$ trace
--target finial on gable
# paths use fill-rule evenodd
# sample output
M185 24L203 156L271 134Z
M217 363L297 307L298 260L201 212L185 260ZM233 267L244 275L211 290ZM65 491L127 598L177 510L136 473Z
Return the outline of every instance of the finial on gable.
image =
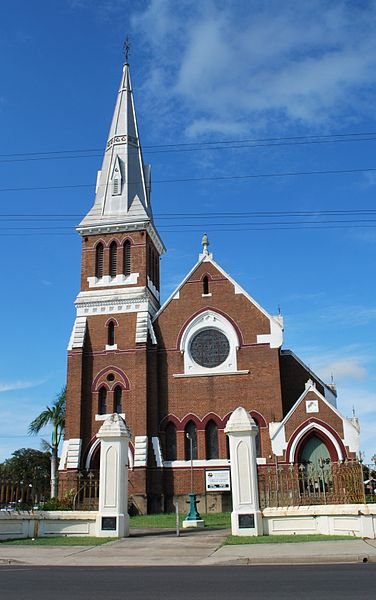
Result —
M213 259L213 257L212 253L210 253L208 249L209 243L208 235L205 232L204 234L201 241L202 247L202 251L199 255L199 261L203 260L204 262L209 261Z
M208 248L209 244L209 240L207 235L205 232L202 238L202 242L201 242L203 249L203 253L204 255L208 255L209 253Z

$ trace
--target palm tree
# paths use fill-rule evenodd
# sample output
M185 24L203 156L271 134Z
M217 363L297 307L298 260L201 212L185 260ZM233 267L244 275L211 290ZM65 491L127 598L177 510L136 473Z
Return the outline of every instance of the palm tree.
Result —
M53 402L51 407L47 406L45 410L40 413L31 423L29 426L28 431L30 435L34 435L38 434L40 430L49 425L52 425L51 443L46 442L45 445L47 445L51 452L51 497L57 497L57 477L58 455L58 448L64 431L65 417L66 388L64 387Z

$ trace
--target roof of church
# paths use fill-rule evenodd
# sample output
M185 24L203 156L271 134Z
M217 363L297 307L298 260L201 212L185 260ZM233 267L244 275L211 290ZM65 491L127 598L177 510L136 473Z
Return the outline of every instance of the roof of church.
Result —
M129 224L140 222L153 222L152 212L150 202L150 165L144 165L138 131L129 67L126 62L123 67L121 80L101 170L98 174L94 205L78 226L78 231L86 232L89 228L99 228L106 226Z
M179 298L179 293L181 289L199 266L201 264L205 262L209 262L227 279L233 284L235 293L244 295L251 304L252 304L269 319L271 326L271 334L265 337L265 341L271 342L272 347L281 347L283 340L283 317L280 315L271 315L260 305L217 263L213 259L213 254L208 252L208 245L209 245L206 234L204 235L202 244L203 246L203 252L199 254L199 260L192 268L154 316L153 321L157 320L159 316L163 313L172 300Z

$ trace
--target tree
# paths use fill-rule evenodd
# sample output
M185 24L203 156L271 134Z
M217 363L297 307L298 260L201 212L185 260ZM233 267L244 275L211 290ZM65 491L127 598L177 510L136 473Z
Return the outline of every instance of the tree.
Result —
M51 468L50 472L51 492L51 497L57 497L57 478L58 456L58 448L64 431L65 417L66 388L63 388L56 398L51 407L47 406L45 410L40 413L31 423L28 430L30 435L36 435L44 428L49 425L52 425L51 443L45 442L51 452Z
M38 482L45 484L49 479L50 452L42 452L42 451L29 448L22 448L13 452L11 458L5 460L0 466L1 475L5 478L15 481L26 481L27 483Z
M51 456L50 452L41 452L43 451L27 448L22 448L12 453L12 457L4 461L0 466L0 479L6 484L0 487L0 503L13 501L26 503L32 506L43 498L48 488L50 477L50 464Z

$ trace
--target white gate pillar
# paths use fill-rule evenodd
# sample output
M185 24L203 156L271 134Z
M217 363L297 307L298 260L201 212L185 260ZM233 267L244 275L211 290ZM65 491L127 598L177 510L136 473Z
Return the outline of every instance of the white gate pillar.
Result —
M231 516L232 534L240 536L255 535L263 535L262 517L259 506L258 485L255 438L259 429L247 411L239 406L232 414L226 425L225 432L229 438L233 510Z
M100 457L99 504L96 528L98 536L129 537L128 492L128 447L131 434L126 422L118 414L114 413L106 418L97 435L101 442Z

